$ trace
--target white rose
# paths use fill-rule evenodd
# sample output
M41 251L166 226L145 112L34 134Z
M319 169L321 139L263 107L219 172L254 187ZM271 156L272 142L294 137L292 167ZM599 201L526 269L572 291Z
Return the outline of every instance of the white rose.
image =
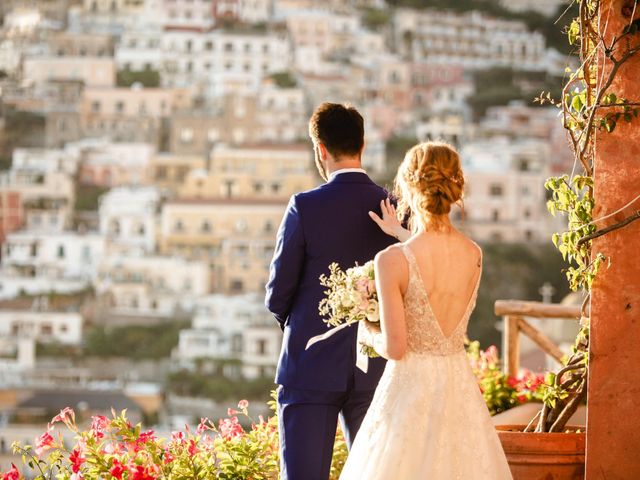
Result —
M376 323L380 321L379 314L378 304L375 302L373 302L368 305L366 312L366 316L367 320L371 322Z

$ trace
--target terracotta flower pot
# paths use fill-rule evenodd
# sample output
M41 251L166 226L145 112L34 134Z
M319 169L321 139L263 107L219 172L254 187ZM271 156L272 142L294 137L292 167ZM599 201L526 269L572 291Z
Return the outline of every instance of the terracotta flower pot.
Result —
M565 480L584 479L586 433L584 427L566 427L565 433L523 433L525 425L504 425L496 427L510 467L514 480ZM580 433L575 432L580 429Z

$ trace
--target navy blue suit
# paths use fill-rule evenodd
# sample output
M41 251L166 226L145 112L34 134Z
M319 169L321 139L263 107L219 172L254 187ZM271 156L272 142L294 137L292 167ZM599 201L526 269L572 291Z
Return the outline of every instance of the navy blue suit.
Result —
M307 341L312 337L326 332L328 328L319 314L318 306L326 290L319 283L320 274L327 274L329 265L336 261L343 269L372 260L377 253L396 241L382 232L368 215L369 210L380 213L380 201L387 198L387 192L373 182L363 172L340 173L331 181L315 189L295 195L291 198L278 233L276 249L271 266L265 303L285 332L275 382L280 384L278 395L281 447L281 478L288 480L324 480L328 478L334 438L339 415L350 446L363 419L385 365L384 359L370 359L368 373L364 373L355 367L356 351L356 326L348 328L306 350Z

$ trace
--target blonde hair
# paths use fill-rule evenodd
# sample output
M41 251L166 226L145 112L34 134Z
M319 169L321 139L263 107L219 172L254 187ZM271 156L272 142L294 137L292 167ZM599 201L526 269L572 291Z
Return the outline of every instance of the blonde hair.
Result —
M449 214L452 205L462 199L464 188L464 179L458 154L453 147L445 143L435 142L425 142L414 146L406 154L395 179L395 193L399 200L397 209L400 218L405 218L410 213L410 227L415 232L419 225L416 221L420 222L425 230L443 231L447 229L443 217Z

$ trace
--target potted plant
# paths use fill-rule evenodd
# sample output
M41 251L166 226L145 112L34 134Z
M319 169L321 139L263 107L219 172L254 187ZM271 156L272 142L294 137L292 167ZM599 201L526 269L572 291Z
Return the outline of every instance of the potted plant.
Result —
M625 16L625 26L610 42L606 42L599 30L601 7L605 2L598 0L576 0L579 13L567 30L570 44L578 48L581 65L571 73L563 91L563 98L556 102L547 94L540 94L539 103L550 103L562 110L562 117L575 158L575 167L571 175L549 178L544 187L552 193L547 205L551 214L558 212L567 215L568 227L565 232L552 235L552 240L568 263L566 274L572 291L585 291L585 297L581 310L581 329L575 342L572 353L559 371L548 375L542 389L543 407L527 425L501 427L499 433L515 479L562 479L583 478L586 436L584 426L566 426L569 420L580 404L586 400L587 392L589 341L589 318L588 305L592 283L599 269L607 260L599 253L591 251L591 240L626 225L625 221L598 231L592 215L594 209L593 172L596 133L607 134L614 130L618 122L634 122L640 113L637 104L620 97L611 91L621 65L640 53L640 49L631 46L630 38L639 32L639 20L634 20L636 0L613 14Z

